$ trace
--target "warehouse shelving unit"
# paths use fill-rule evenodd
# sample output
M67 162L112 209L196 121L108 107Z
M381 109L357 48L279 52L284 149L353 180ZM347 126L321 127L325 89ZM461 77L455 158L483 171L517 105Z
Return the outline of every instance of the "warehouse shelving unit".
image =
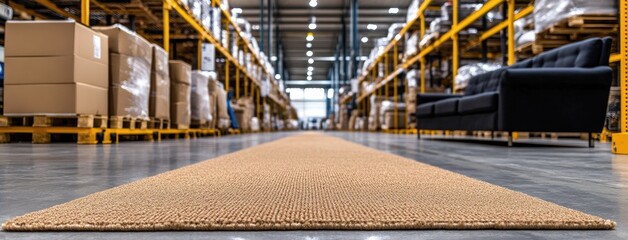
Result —
M178 0L164 0L134 1L127 3L102 3L96 0L80 0L80 6L74 2L45 0L25 1L14 0L9 3L16 11L30 15L32 20L70 18L89 26L96 22L100 25L109 25L115 23L111 20L115 17L126 20L130 26L141 25L137 33L150 41L162 45L172 58L177 58L178 53L176 43L186 41L182 49L190 55L180 54L183 59L187 58L188 62L195 60L200 69L201 44L205 42L214 44L218 58L224 59L224 72L218 74L224 74L223 83L226 91L233 91L235 100L241 97L249 97L255 100L256 115L261 122L263 103L268 104L271 108L273 116L287 121L289 117L296 117L286 94L280 91L275 80L270 81L270 92L267 96L261 97L262 80L256 77L232 55L228 46L223 46L221 42L202 26L199 19L194 18L189 9ZM58 133L88 136L77 143L92 144L99 142L104 143L114 143L118 141L120 136L134 136L148 140L161 140L161 136L169 135L187 138L198 136L210 135L219 136L220 132L214 129L133 129L129 128L115 129L105 129L96 128L88 130L90 134L85 135L86 129L65 129ZM238 48L252 55L250 64L258 66L262 74L272 78L270 70L266 68L260 56L254 51L250 42L243 37L242 31L230 14L228 10L224 8L219 0L211 0L211 6L220 9L222 25L227 32L234 31ZM0 134L14 133L19 130L9 126L0 129ZM19 132L24 133L44 131L40 128L34 128L24 129L20 127ZM190 42L197 42L196 48L189 48ZM47 129L46 131L57 133L60 129ZM233 130L229 133L240 133ZM172 11L177 14L171 16Z
M458 14L458 8L454 7L453 12L452 27L446 32L441 34L427 46L420 48L417 54L413 56L405 56L405 61L398 63L400 50L402 46L404 34L419 30L419 40L423 39L426 31L425 12L441 5L447 1L429 0L423 0L420 5L415 17L409 20L399 32L386 46L381 52L358 78L358 92L351 93L340 99L339 104L345 105L354 101L363 114L367 114L370 107L369 98L374 95L388 99L393 96L394 122L394 130L384 131L389 133L417 134L419 130L410 128L408 111L406 111L406 129L398 129L397 124L398 107L397 102L399 94L399 75L416 66L420 71L420 81L418 85L420 93L426 93L426 75L427 57L437 51L450 55L451 61L451 77L456 76L461 56L468 57L478 57L471 51L479 46L483 48L481 52L483 58L494 58L498 56L507 56L509 66L517 61L517 52L515 51L514 22L533 13L534 9L534 1L524 0L487 0L482 7L472 13L465 18L459 20ZM489 12L504 3L507 8L507 14L502 21L486 28L474 38L463 41L458 38L460 32L476 23ZM507 45L506 52L489 52L484 41L498 41L497 45ZM610 62L624 64L622 59L627 59L615 52L610 58ZM505 29L507 32L507 37L505 42L492 38ZM360 86L364 82L371 84L372 88L363 92ZM377 77L380 65L384 66L384 77ZM403 81L403 92L408 93L409 86L407 81ZM628 116L622 118L622 126L628 126ZM456 92L456 82L452 79L451 91ZM459 6L461 0L452 0L452 6ZM622 99L626 99L624 92L622 88ZM625 114L624 107L622 103L622 114ZM434 133L438 131L428 131L424 133ZM602 138L607 134L601 134ZM624 47L623 41L620 45Z

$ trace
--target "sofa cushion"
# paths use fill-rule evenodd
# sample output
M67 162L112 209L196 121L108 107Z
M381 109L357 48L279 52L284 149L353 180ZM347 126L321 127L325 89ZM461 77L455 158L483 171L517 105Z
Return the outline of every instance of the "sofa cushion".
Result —
M497 111L498 99L498 92L488 92L485 93L469 96L464 97L459 100L458 108L458 112L461 114L484 113L489 112L493 112Z
M458 113L457 109L458 107L458 102L460 98L450 98L452 99L447 99L439 101L434 103L434 115L437 116L443 116L454 115Z
M538 68L570 67L592 67L599 66L602 53L603 40L599 38L594 38L566 45L562 47L545 52L533 58L533 66L531 67Z
M431 103L427 103L423 104L417 106L416 111L416 116L419 117L432 117L434 114L434 104L432 101Z

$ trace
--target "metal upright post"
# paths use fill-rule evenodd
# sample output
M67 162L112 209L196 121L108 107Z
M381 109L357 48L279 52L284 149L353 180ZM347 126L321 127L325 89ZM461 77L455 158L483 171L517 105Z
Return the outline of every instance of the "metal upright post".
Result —
M512 65L516 62L515 51L515 32L514 28L515 16L514 12L515 10L515 0L507 0L508 12L508 65Z
M81 0L81 21L84 25L89 26L90 26L90 0Z
M459 64L459 55L458 57L459 51L459 47L458 32L454 32L452 36L453 47L452 62L452 72L451 70L452 76L451 74L452 80L452 93L456 93L456 87L455 76L457 75ZM452 20L452 29L456 29L458 24L459 18L459 0L452 0L453 15Z
M621 132L612 135L612 152L618 154L628 154L628 0L620 0L619 7L620 16L619 20L620 30L619 40L620 56L619 81L620 89L620 98L622 99L620 102L620 122Z
M169 13L171 8L170 4L170 0L164 0L163 3L163 46L165 51L170 55L169 50L170 52L170 26Z

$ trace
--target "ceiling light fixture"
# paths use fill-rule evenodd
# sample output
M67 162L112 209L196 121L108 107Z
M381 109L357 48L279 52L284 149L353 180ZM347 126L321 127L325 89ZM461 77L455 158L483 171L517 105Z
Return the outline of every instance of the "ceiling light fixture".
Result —
M317 0L311 0L309 3L310 6L312 7L316 7L317 5Z
M281 80L281 75L279 74L275 74L275 79L279 80L280 78Z
M310 49L310 51L307 51L306 54L309 58L310 57L314 54L313 53Z
M311 48L312 47L312 43L307 43L306 46L307 48Z
M389 14L397 14L399 12L399 8L398 8L392 7L394 8L390 8L388 11Z
M314 59L313 58L309 58L308 61L309 64L313 64L314 63Z
M259 30L260 29L260 25L252 25L251 28L252 26L252 30Z
M240 8L233 8L232 11L232 13L241 14L242 13L242 9Z
M313 71L314 69L314 67L310 66L309 68L308 66L308 71Z
M368 41L368 37L362 37L361 40L362 43L367 43Z
M277 61L277 57L275 56L271 56L270 60L273 61Z
M308 77L309 76L312 76L312 72L307 72Z
M373 24L368 24L367 27L368 30L376 30L377 29L377 25Z
M308 32L306 38L307 41L313 41L314 39L314 34L312 32Z
M307 76L307 80L310 81L312 80L312 76Z

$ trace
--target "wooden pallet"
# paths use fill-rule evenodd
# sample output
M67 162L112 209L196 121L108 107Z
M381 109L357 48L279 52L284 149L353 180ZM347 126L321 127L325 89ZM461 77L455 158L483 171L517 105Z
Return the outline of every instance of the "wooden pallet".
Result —
M619 27L617 15L580 15L570 17L561 21L539 33L537 33L535 41L517 47L515 51L521 56L530 57L541 53L548 50L554 49L569 43L582 40L587 38L609 36L616 37L619 30Z
M170 120L166 119L158 118L152 118L148 121L148 125L147 128L150 129L157 129L161 130L166 129L170 129Z
M107 125L107 117L99 115L86 115L80 114L78 115L37 115L15 116L0 116L0 143L27 141L34 143L40 143L63 142L72 141L81 144L85 144L108 143L104 136L104 132Z
M110 116L109 119L109 128L114 129L147 129L149 120L138 118L123 116Z
M212 121L205 121L195 120L191 120L191 123L189 127L191 129L209 129L213 128L212 123Z

